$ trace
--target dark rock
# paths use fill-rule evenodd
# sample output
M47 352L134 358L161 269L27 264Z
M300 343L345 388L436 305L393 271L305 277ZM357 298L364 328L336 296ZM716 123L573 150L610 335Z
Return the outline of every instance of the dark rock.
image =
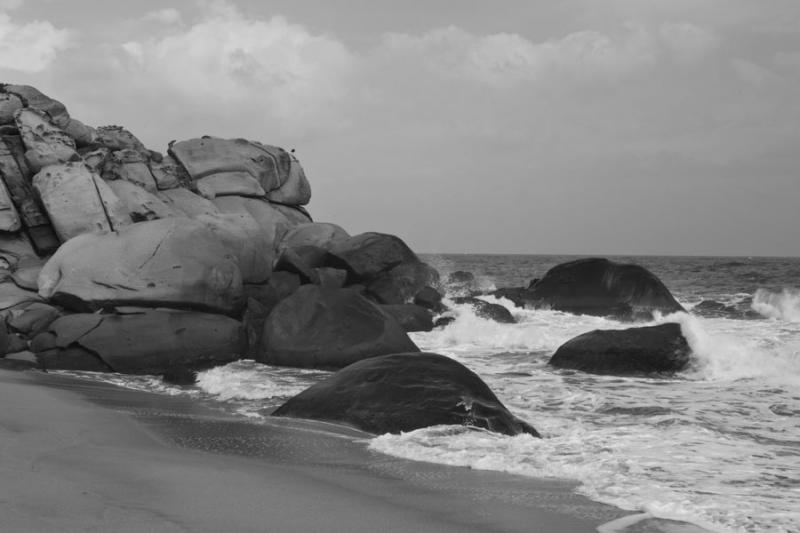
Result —
M269 307L261 303L254 298L248 298L247 306L242 319L246 334L248 343L247 357L251 359L255 357L261 345L265 320L276 303Z
M428 353L406 353L371 358L351 365L289 400L274 412L274 416L295 417L343 423L377 434L405 432L434 425L461 425L477 427L508 435L524 433L539 436L534 428L511 414L482 380L474 373L456 361L440 355Z
M516 323L516 320L507 308L501 305L492 303L473 297L458 297L452 299L455 304L466 304L471 306L478 317L497 322L511 324Z
M398 265L385 272L366 284L367 291L377 302L385 304L401 304L411 302L415 296L422 288L432 285L438 285L439 277L438 273L433 267L421 262L411 262Z
M274 308L265 322L263 340L263 351L257 355L256 360L268 364L287 366L319 368L339 368L365 358L391 353L419 351L396 321L353 289L326 289L313 285L304 285Z
M664 314L685 311L659 279L645 268L634 264L620 264L601 258L588 258L561 264L549 270L542 279L528 291L526 302L538 307L549 307L555 310L578 314L615 317L624 320L651 319L656 311Z
M466 271L457 271L450 273L447 279L447 284L462 284L471 283L475 281L475 277L473 273Z
M443 313L447 308L442 302L443 296L435 289L429 286L425 286L414 296L413 303L437 313Z
M616 330L596 330L583 334L568 341L560 346L548 363L552 366L599 374L628 375L668 372L676 372L684 369L689 363L691 351L678 323L667 323L662 325Z
M348 283L358 283L370 281L395 267L404 263L418 263L419 260L412 250L399 238L393 235L377 233L364 233L336 243L330 250L329 266L346 270L349 276Z
M528 289L521 287L512 287L508 288L501 288L489 293L489 295L499 298L504 298L510 300L517 307L526 307L526 304L530 304L531 295Z
M318 280L317 284L322 287L331 288L341 288L345 286L347 275L346 271L339 269L329 267L313 268Z
M752 319L760 319L764 317L747 306L743 308L733 305L727 305L723 303L712 300L704 300L692 308L691 313L697 315L710 318Z
M289 230L285 235L279 246L279 250L300 246L311 245L319 247L328 250L339 242L349 239L350 235L338 225L327 223L304 223L296 226Z
M177 368L200 369L230 362L240 358L246 352L246 338L240 322L221 315L163 310L151 310L138 314L116 315L79 314L65 316L58 319L49 326L48 333L53 334L57 351L63 352L77 347L96 356L114 372L133 374L162 374ZM37 355L48 368L63 368L64 357L62 353L52 354L48 350L44 356ZM92 361L83 357L71 359L72 369L79 369L77 365ZM31 346L41 350L42 342L37 340L45 334L39 334ZM79 368L87 371L93 368Z
M325 260L327 256L327 250L311 245L304 245L285 249L274 266L274 271L283 271L299 274L302 283L312 283L319 284L319 277L315 269L325 266Z
M86 349L79 346L70 346L68 347L48 350L40 352L36 352L36 356L42 368L46 370L74 370L100 372L113 372L113 369L94 353Z
M184 367L178 366L169 369L162 374L162 378L164 382L175 385L184 386L194 385L197 380L197 375L196 371Z
M434 323L434 328L439 328L439 327L443 328L451 324L456 321L456 318L452 316L443 316L436 319Z
M381 309L391 315L401 326L406 332L429 331L433 329L433 316L429 310L414 304L395 304L393 305L380 305Z

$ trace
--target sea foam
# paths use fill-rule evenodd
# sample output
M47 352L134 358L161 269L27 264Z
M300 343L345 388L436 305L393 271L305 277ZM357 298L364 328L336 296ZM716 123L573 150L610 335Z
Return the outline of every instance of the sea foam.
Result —
M800 290L793 288L786 288L779 292L775 292L764 289L758 289L755 294L751 305L753 310L768 318L778 319L789 322L800 322Z

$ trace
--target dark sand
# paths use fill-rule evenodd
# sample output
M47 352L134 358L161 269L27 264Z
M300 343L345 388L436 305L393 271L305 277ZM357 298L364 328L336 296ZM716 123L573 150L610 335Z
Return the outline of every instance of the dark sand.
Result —
M0 532L401 532L593 532L601 524L632 514L574 495L572 484L401 460L368 451L361 440L366 435L338 426L281 419L265 424L246 421L187 398L160 396L62 376L0 370ZM696 532L701 530L665 521L645 520L637 523L636 531Z

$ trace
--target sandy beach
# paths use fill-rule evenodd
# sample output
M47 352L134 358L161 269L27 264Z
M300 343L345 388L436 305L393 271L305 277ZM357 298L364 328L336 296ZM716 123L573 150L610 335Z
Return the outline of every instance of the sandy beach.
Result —
M573 494L568 484L400 460L367 451L357 438L360 434L318 424L284 421L272 425L252 424L182 398L153 395L80 380L31 372L0 371L0 400L4 406L0 419L0 467L3 481L0 485L0 530L19 532L73 532L96 531L139 532L427 531L533 531L590 532L599 525L629 513L595 503Z

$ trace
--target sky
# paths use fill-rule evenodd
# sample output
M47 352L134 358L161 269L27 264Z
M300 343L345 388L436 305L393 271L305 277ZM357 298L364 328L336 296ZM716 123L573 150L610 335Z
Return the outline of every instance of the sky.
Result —
M200 136L243 137L296 150L313 189L309 210L317 221L336 222L353 234L371 230L397 234L418 252L507 253L606 255L800 255L800 8L798 0L449 0L401 1L387 0L220 0L216 1L0 0L0 82L31 84L65 104L73 117L91 125L123 124L152 149L164 152L169 141Z

